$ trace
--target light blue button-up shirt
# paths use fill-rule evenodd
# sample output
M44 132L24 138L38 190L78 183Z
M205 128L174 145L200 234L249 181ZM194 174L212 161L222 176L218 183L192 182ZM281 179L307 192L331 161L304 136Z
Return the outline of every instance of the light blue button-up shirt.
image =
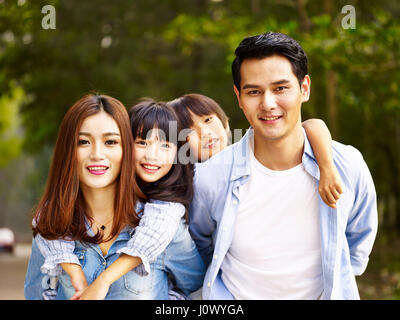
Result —
M368 259L377 233L377 211L376 194L373 181L368 168L360 152L352 146L345 145L333 141L333 154L334 162L340 174L343 185L343 193L340 198L335 209L328 207L319 196L319 205L322 261L324 290L323 299L360 299L355 279L355 275L361 275L367 267ZM231 245L238 206L241 202L239 190L247 181L251 174L249 162L249 144L254 130L250 128L242 139L219 153L207 161L196 165L194 182L195 194L190 210L190 231L202 257L208 267L203 286L203 299L234 299L224 284L221 277L221 265L224 258ZM305 140L302 161L306 171L319 182L319 169L310 144L303 128ZM261 194L268 190L259 190Z

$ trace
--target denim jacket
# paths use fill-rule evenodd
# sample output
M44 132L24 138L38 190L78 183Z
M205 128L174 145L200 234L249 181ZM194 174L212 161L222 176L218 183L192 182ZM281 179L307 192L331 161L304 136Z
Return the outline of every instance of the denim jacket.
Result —
M163 300L168 299L168 273L174 277L177 288L187 295L201 287L205 272L205 266L188 232L188 228L182 220L173 239L164 252L159 255L154 263L150 264L150 273L146 276L142 276L132 270L112 284L105 299L114 299L123 300L154 299ZM59 277L57 286L49 275L41 273L40 268L43 264L44 260L34 239L32 245L32 251L24 285L24 292L26 299L38 300L47 298L48 290L52 291L57 299L69 299L75 292L68 275L63 271ZM110 248L106 256L102 254L100 247L96 244L84 244L76 240L74 253L78 258L82 267L89 285L109 266L119 257L118 250L126 246L135 230L127 226L118 236Z
M333 141L333 154L334 162L341 176L344 191L336 205L337 209L329 208L319 196L319 205L322 261L324 290L323 299L359 299L355 276L363 273L367 266L368 260L375 238L377 230L377 211L376 194L372 177L362 156L358 150L351 146L347 146ZM233 299L232 295L227 289L222 280L221 273L221 264L230 246L232 240L237 210L240 203L240 189L248 180L250 174L249 155L249 142L254 130L250 129L241 140L222 151L205 162L196 165L195 169L194 186L195 192L190 211L190 232L208 268L203 287L203 299ZM305 141L302 162L307 172L319 182L320 176L318 166L310 144L303 128ZM260 189L260 195L265 191Z

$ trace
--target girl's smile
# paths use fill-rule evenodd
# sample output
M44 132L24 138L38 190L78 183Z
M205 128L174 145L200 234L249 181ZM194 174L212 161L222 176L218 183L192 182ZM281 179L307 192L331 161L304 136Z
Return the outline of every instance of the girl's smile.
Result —
M136 175L145 182L154 182L165 176L170 170L174 162L177 150L176 145L167 141L160 140L156 130L153 130L151 136L146 139L136 138L134 148L135 148L136 168Z

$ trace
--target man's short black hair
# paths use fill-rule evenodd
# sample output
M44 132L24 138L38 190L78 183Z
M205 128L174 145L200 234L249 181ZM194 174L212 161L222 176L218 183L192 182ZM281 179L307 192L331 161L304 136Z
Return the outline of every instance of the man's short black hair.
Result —
M234 84L240 93L240 83L241 79L240 70L242 62L246 59L256 58L257 59L262 59L274 55L279 55L287 58L291 64L293 72L297 78L300 85L301 86L303 79L308 73L308 59L303 49L297 41L282 33L270 32L263 34L244 38L235 51L235 58L232 64L232 73Z

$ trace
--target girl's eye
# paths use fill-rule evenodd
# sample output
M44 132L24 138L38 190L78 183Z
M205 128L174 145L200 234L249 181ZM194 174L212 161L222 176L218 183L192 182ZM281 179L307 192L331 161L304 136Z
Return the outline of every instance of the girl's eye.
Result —
M170 148L171 147L169 143L162 143L161 146L163 148Z
M78 146L81 145L89 144L89 141L88 140L80 139L78 141Z
M213 118L214 117L210 116L206 118L205 121L206 123L210 122Z
M137 140L135 143L138 145L145 146L147 144L146 141L142 140Z

